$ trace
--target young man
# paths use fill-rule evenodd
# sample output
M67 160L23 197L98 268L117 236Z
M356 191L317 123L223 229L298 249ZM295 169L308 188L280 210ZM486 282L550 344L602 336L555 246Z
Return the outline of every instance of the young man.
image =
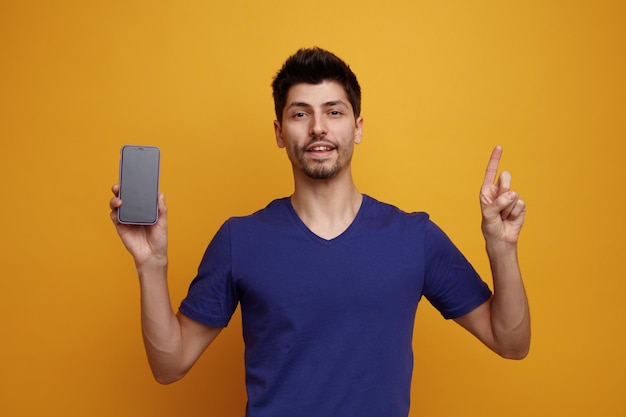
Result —
M360 115L360 89L356 77L344 62L328 51L315 48L300 50L287 60L273 81L276 116L274 127L278 147L285 148L293 169L294 191L290 197L275 200L253 215L226 220L208 247L195 277L176 315L171 309L167 285L167 210L162 194L159 198L160 218L155 226L131 226L118 223L116 213L122 202L114 185L111 217L124 244L134 258L140 279L143 334L148 358L156 379L163 384L180 380L227 323L239 303L242 311L248 401L247 416L298 417L342 416L403 417L408 416L413 358L411 345L415 312L422 294L446 317L456 321L502 357L521 359L527 354L530 341L529 312L516 254L518 236L524 220L525 205L510 188L510 174L503 172L496 183L501 147L493 150L481 190L482 228L493 275L493 294L447 237L424 213L407 213L359 192L351 175L351 161L354 145L361 142L363 120Z

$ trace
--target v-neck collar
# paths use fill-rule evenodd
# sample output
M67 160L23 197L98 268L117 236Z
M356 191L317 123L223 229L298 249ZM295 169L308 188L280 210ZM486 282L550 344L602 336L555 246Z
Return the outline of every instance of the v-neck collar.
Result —
M299 228L311 239L325 246L331 246L340 242L348 238L359 223L366 206L369 202L369 197L362 193L362 200L356 215L347 228L336 237L329 239L324 238L314 233L301 219L294 208L290 198L286 198L286 203L290 212L291 213Z

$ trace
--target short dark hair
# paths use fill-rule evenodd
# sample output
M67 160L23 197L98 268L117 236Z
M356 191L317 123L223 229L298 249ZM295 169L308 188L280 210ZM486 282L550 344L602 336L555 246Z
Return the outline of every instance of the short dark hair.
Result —
M294 85L303 83L316 85L326 81L335 81L341 84L353 109L355 118L359 117L361 108L361 91L356 76L345 62L331 52L317 47L301 49L287 59L274 78L272 84L275 111L277 120L282 123L282 115L286 102L289 89Z

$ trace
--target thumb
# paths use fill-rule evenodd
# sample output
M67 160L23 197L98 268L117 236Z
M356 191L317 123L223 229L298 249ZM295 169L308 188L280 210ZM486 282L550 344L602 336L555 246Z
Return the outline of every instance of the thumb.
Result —
M511 211L515 205L519 197L517 193L513 191L507 191L502 194L495 199L492 203L484 208L483 212L483 216L487 219L493 219L497 217L506 218Z

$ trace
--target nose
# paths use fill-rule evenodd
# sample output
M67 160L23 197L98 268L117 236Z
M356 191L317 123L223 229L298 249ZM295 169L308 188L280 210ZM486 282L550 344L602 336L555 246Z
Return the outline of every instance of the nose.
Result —
M327 131L326 124L322 115L317 115L311 118L310 135L312 137L322 136L326 135Z

